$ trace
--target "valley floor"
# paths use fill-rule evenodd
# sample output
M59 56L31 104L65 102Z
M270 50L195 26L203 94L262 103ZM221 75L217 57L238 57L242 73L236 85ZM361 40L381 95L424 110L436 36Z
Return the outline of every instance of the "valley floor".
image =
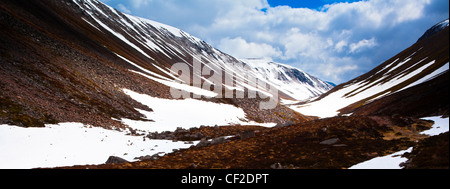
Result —
M0 125L0 169L18 169L63 167L68 168L115 168L185 169L195 168L206 169L214 168L225 169L269 169L273 168L304 169L330 168L334 169L357 168L371 169L378 168L386 168L390 169L401 168L398 164L408 160L399 156L417 144L414 140L428 138L422 134L434 136L449 130L448 118L442 119L437 117L423 118L427 120L433 120L435 124L428 121L407 119L399 120L388 118L345 117L322 119L285 127L238 126L193 128L185 131L191 134L201 132L207 140L223 136L230 136L220 144L211 145L209 142L202 146L198 145L200 141L185 142L174 140L158 140L150 139L144 136L131 136L128 131L107 130L100 128L86 126L78 123L67 123L56 125L48 125L44 128L26 128L4 125ZM104 164L110 155L120 157L130 162L121 164ZM137 161L136 157L156 154L162 156L154 160ZM243 132L251 130L253 135L246 138L242 138ZM383 119L392 125L381 125L376 122Z

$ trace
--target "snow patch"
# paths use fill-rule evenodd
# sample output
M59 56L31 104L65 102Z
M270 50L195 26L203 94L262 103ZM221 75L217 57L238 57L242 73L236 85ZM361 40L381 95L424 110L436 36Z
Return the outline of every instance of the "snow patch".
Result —
M406 150L397 152L393 154L382 157L378 157L358 164L351 167L348 169L401 169L400 164L407 161L407 158L400 157L404 154L412 152L413 148L412 147Z
M178 100L162 99L149 96L144 94L140 94L127 89L123 89L124 93L128 95L135 100L153 109L153 112L138 110L145 115L147 119L153 120L155 122L150 122L140 123L137 121L122 119L123 122L131 127L135 127L135 125L139 125L138 129L147 131L148 132L153 132L174 131L179 127L186 129L197 127L202 125L209 126L217 125L221 126L226 125L253 125L274 126L277 124L271 123L260 124L253 122L248 122L244 111L240 108L231 105L209 102L193 99Z
M145 139L141 136L131 136L124 132L108 130L102 128L86 126L80 123L61 123L57 125L48 125L44 128L27 128L5 125L0 125L0 169L19 169L42 168L48 168L66 166L82 165L101 164L105 163L109 156L115 156L120 157L128 161L137 161L133 158L137 157L162 153L171 153L173 149L188 148L193 144L185 144L182 142L175 142L164 140L153 140Z
M427 117L423 118L420 118L426 120L431 120L435 122L435 123L432 127L432 129L422 132L421 134L432 136L436 136L443 133L448 132L449 132L449 118L433 117Z

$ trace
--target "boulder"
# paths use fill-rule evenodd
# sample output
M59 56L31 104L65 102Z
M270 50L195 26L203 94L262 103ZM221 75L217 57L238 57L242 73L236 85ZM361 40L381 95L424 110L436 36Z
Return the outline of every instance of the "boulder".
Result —
M338 138L333 138L331 139L330 139L320 142L320 144L325 145L331 145L335 144L341 140Z
M276 163L274 164L273 164L269 167L272 169L283 169L283 167L280 163Z
M212 140L211 144L215 145L216 144L221 144L226 142L225 137L220 137L216 138L212 139Z
M279 128L280 127L286 127L291 126L296 124L292 121L288 121L284 123L278 123L275 127Z
M203 139L195 146L198 147L204 147L210 144L212 143L208 141L209 140Z
M110 156L106 162L104 163L107 164L115 164L128 163L128 161L122 158L114 156Z

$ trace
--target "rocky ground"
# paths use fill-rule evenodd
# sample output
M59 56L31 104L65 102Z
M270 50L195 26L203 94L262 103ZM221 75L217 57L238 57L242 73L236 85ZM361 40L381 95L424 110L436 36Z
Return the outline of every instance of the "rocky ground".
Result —
M405 158L406 156L409 160L403 164L403 167L407 169L449 169L449 131L440 135L431 137L426 139L422 141L416 146L412 152L404 155Z
M269 128L253 127L232 126L228 127L206 127L184 131L180 129L176 133L185 133L179 136L195 135L201 133L205 142L208 137L213 140L187 149L177 151L162 157L145 158L141 161L131 163L127 162L99 165L64 167L68 168L83 169L87 168L92 169L325 169L344 169L356 164L376 157L385 155L415 146L417 141L426 137L418 133L432 126L432 122L417 119L407 118L375 117L336 117L327 119L316 120L289 126ZM221 139L221 136L233 136L228 138Z

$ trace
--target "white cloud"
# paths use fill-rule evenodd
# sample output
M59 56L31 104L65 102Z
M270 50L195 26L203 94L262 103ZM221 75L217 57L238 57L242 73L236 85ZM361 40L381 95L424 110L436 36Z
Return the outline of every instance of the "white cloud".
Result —
M331 79L335 81L340 81L343 74L357 70L359 68L358 65L354 64L337 64L334 62L329 62L331 63L326 63L317 65L317 72L320 76ZM343 61L351 61L348 57L346 58L339 59L338 62Z
M277 57L281 56L281 52L273 47L265 43L261 44L250 42L250 43L243 39L239 37L237 38L232 39L230 38L226 38L222 39L218 47L220 49L238 58L252 58L273 57Z
M371 38L370 40L365 39L358 42L359 43L354 43L350 44L350 48L349 52L352 53L356 53L362 51L362 50L374 47L377 45L375 38Z
M332 41L328 40L324 37L319 35L316 33L305 33L301 32L298 28L294 28L287 32L286 36L283 36L280 42L284 47L284 54L283 59L295 59L301 57L311 58L312 57L319 57L328 56L326 50L331 46Z
M344 48L348 46L348 42L344 40L339 41L337 44L336 42L335 49L337 52L341 52L345 49Z
M325 6L324 11L335 21L343 21L347 18L346 22L350 21L356 26L374 28L387 27L387 26L391 27L404 22L421 18L424 13L425 7L431 3L431 0L369 0L367 1L362 1L349 4L350 3L339 3Z

